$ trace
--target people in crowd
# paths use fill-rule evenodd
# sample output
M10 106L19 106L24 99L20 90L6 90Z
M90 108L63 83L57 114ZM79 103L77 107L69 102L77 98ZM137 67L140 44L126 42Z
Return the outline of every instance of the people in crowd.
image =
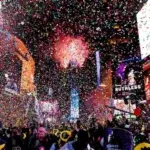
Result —
M20 149L23 150L101 150L110 149L115 147L122 148L122 146L129 147L129 150L133 150L132 149L134 141L134 146L142 142L149 142L149 125L145 126L140 124L142 123L135 120L129 120L124 116L121 118L115 118L111 121L107 121L107 119L105 123L100 123L95 119L91 119L86 125L79 120L75 123L68 123L68 122L60 124L49 126L49 128L45 128L43 124L36 126L24 126L14 127L11 124L9 128L1 128L0 133L0 147L4 145L4 150Z
M60 150L80 150L78 149L83 150L87 150L85 149L89 150L87 149L91 150L91 149L89 145L89 137L87 132L83 130L81 130L76 134L78 135L77 140L78 141L71 141L65 144Z
M50 150L51 146L52 148L53 143L57 143L57 139L54 135L48 134L45 128L43 127L39 127L37 133L31 137L29 141L28 150Z
M15 126L12 130L11 135L8 139L5 147L6 150L19 149L23 150L24 148L23 144L23 140L20 132L18 128L16 127Z

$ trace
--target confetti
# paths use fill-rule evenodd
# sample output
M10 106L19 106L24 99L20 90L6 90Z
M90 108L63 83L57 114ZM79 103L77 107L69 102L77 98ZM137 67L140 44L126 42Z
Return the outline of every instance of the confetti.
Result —
M129 1L112 1L112 2L96 0L87 2L82 0L71 0L67 2L63 0L31 0L21 1L23 0L8 1L2 0L0 4L0 31L5 32L5 35L0 34L0 59L0 71L1 89L3 89L6 84L4 74L9 71L13 73L18 88L20 88L21 64L17 59L15 53L16 49L9 35L15 36L26 46L28 53L25 57L33 58L35 65L35 76L31 75L29 78L33 81L37 91L37 96L39 101L47 96L51 101L51 97L48 97L48 91L51 87L53 91L53 96L59 103L62 114L67 116L70 112L70 98L70 69L69 62L77 63L77 67L74 71L76 85L79 91L79 96L82 103L80 107L84 107L84 102L88 98L86 106L87 112L85 112L82 108L80 113L87 113L89 108L94 109L95 105L103 103L102 110L105 109L103 101L107 104L110 99L112 93L111 89L113 84L111 81L114 71L117 67L119 62L125 59L140 56L140 50L138 38L138 33L136 17L135 17L137 13L143 5L143 3L135 1L127 2ZM96 69L96 63L95 52L100 50L101 72L100 71L101 78L101 82L107 85L102 91L97 88ZM96 114L100 112L98 108Z

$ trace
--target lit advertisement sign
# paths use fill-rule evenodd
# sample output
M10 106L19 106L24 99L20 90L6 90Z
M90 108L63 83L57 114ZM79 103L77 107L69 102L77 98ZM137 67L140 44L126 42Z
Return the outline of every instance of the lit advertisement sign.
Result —
M138 29L139 35L140 46L142 59L148 56L149 54L150 56L150 0L148 0L148 1L138 13L137 16Z
M143 66L144 74L144 78L145 88L146 100L150 100L150 56L148 57L146 57L143 61Z
M148 58L147 56L147 58L143 65L144 73L144 78L145 86L146 100L150 100L150 57Z
M2 2L0 0L0 28L3 24L3 19L1 10L2 8Z
M145 85L146 99L149 100L150 100L150 76L146 76L148 77L145 77Z
M70 117L71 119L75 119L79 118L79 97L78 92L76 88L73 88L71 91L71 97L70 95L71 105L71 112Z
M145 71L150 70L150 57L148 57L144 60L143 67L144 72Z
M42 112L47 113L50 115L57 115L59 111L59 106L57 101L56 100L52 102L46 101L41 101L40 103L40 107Z
M127 106L124 102L124 100L114 100L114 105L117 109L124 110L124 111L134 113L134 109L136 108L136 105L133 105L129 106L129 103ZM117 114L122 114L122 112L117 110L115 110L114 113Z
M129 95L130 93L134 93L138 95L143 99L144 97L144 83L142 70L142 66L134 61L123 61L119 63L117 68L116 69L113 77L115 82L114 83L114 98L118 99L119 98L123 98L125 96Z

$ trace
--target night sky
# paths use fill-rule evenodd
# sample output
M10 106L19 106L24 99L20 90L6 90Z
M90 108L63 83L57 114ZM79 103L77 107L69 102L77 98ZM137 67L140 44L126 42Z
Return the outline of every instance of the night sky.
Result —
M136 13L139 11L143 4L138 2L139 1L128 2L124 0L118 2L115 0L112 2L97 0L90 0L87 2L83 0L46 0L39 0L31 1L16 0L12 2L8 2L3 8L5 22L4 26L9 25L8 31L21 39L22 39L29 49L36 63L36 69L35 82L37 86L40 97L48 93L48 87L52 87L54 91L54 97L63 100L67 100L69 95L69 83L68 70L60 69L59 64L51 57L53 52L54 42L58 37L60 32L66 35L77 37L78 36L83 36L88 44L91 51L90 55L84 65L84 67L76 71L77 77L77 81L80 93L83 96L88 93L93 89L96 88L96 68L95 51L99 50L101 53L101 59L102 71L107 68L107 66L111 61L113 66L115 66L114 64L123 59L130 58L136 56L140 56L136 18ZM110 39L117 40L115 46L110 43Z

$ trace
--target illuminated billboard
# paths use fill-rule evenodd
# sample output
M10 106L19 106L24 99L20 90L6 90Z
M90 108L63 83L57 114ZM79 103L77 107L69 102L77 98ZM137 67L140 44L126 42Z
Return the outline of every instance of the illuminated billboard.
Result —
M1 13L2 5L0 0L0 28L3 24L3 22L2 11Z
M143 64L144 75L145 89L146 96L146 100L150 100L150 57L148 58L147 56L147 58Z
M21 94L34 92L34 87L35 89L34 83L34 79L35 63L25 44L19 39L16 37L0 29L0 42L1 40L0 49L1 54L0 61L0 71L1 71L7 74L6 76L8 76L9 72L13 74L13 76L17 76L15 75L21 70L19 77L21 76L21 82L19 79L15 79L20 82L18 87ZM20 70L18 72L17 68L18 68L21 66L22 66ZM16 67L13 65L16 65L18 64L20 65Z
M138 27L139 37L140 47L141 51L141 55L142 59L143 59L149 55L150 55L150 0L147 1L147 2L139 12L138 11L137 18Z
M78 119L79 117L79 97L78 92L76 88L73 88L71 91L71 97L70 95L71 105L71 109L70 112L71 110L70 115L70 119Z
M118 66L114 72L113 79L114 77L114 88L113 95L115 99L119 99L129 95L129 94L133 93L140 97L142 99L146 98L145 97L144 90L144 82L143 78L142 67L139 62L131 61L123 61L119 63Z
M149 100L150 100L150 75L146 76L145 77L145 85L146 99Z
M50 115L55 115L53 116L58 115L59 111L59 108L58 101L55 100L51 102L49 101L41 101L40 104L41 111L44 113L48 113Z
M135 103L134 105L130 105L129 107L129 103L127 106L124 102L124 100L121 100L118 99L114 100L114 106L118 109L128 112L134 113L134 110L136 107ZM117 110L116 111L115 109L114 114L122 114L122 112Z

